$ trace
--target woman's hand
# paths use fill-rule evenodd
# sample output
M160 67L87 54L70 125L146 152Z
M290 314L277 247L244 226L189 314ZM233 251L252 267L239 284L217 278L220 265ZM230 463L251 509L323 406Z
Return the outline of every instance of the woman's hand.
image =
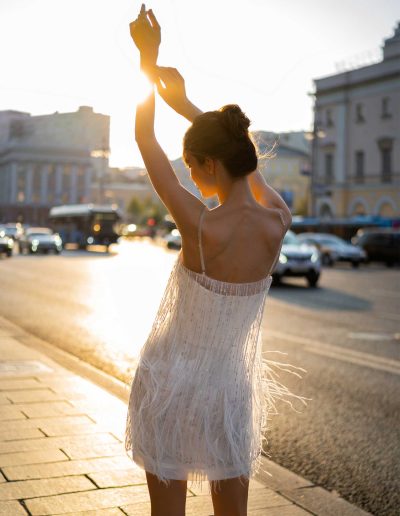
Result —
M185 83L183 78L180 74L177 69L168 67L158 67L156 69L156 73L158 78L156 82L158 93L170 107L180 114L188 102L186 94Z
M154 71L154 75L157 88L159 94L168 105L178 113L193 123L194 118L202 113L200 109L199 109L190 102L186 95L185 82L183 78L175 68L163 67L156 67Z
M140 12L137 19L130 23L130 33L133 40L140 52L141 56L142 65L149 66L155 66L157 60L159 47L161 40L161 30L157 20L151 9L147 11L145 9L145 4L142 4Z

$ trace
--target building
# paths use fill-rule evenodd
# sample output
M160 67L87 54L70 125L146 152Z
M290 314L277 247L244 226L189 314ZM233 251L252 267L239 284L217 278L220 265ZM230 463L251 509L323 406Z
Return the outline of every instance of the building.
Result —
M98 199L100 188L102 188L102 200L107 204L117 204L124 217L129 218L127 210L132 199L136 199L142 201L149 201L152 203L162 203L151 183L148 174L144 168L136 167L131 167L123 168L111 167L103 178L101 186L98 181L94 180L91 184L91 198Z
M393 36L384 41L383 50L383 58L380 62L327 77L315 80L315 95L314 126L312 146L312 179L311 214L328 218L361 215L372 215L386 217L400 217L400 23L399 23Z
M295 132L278 133L259 131L253 133L254 138L259 148L262 155L272 150L274 157L271 159L261 159L259 169L265 179L282 197L295 215L308 215L309 196L310 188L310 173L311 163L310 142L307 138L307 134L303 131Z
M91 183L96 178L100 183L108 167L109 130L110 122L109 116L93 112L91 107L81 106L77 112L32 116L28 113L10 110L0 112L0 222L17 221L32 224L47 224L48 211L53 205L98 201L92 198Z

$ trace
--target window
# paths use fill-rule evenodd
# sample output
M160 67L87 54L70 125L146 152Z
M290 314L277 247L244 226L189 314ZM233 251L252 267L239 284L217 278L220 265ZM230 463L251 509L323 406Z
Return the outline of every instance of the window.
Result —
M333 155L332 153L328 153L326 154L325 155L325 182L331 184L333 181Z
M17 202L22 203L24 203L25 199L26 181L26 172L24 167L23 166L19 166L17 172Z
M39 203L40 201L41 189L41 171L40 166L34 166L33 170L32 187L32 199L33 203Z
M356 114L355 119L356 123L361 123L365 122L365 119L363 111L363 104L359 103L357 104L356 105Z
M70 198L71 176L71 169L70 165L66 165L63 167L61 179L62 180L61 191L61 202L64 204L68 203Z
M382 147L381 150L381 176L382 182L391 182L392 170L392 151L391 147Z
M23 120L16 119L12 120L11 120L9 128L9 139L15 139L22 138L24 135L24 125Z
M55 165L49 165L48 169L47 182L48 180L47 187L47 201L50 203L54 202L55 197L56 179L55 177L56 175Z
M389 97L385 97L382 99L381 110L381 118L384 119L391 118L390 107L390 99Z
M355 156L355 182L358 183L364 183L364 152L362 151L356 151Z
M332 117L332 114L331 109L327 109L326 114L326 126L329 127L333 127L334 125Z

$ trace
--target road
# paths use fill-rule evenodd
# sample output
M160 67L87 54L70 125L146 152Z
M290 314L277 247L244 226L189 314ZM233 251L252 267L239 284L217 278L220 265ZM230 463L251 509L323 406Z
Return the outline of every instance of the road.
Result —
M400 270L372 264L355 270L344 263L332 268L324 268L318 289L309 289L301 278L291 279L281 286L271 286L263 320L263 351L283 351L288 357L268 352L267 357L290 363L308 370L301 379L288 374L281 379L291 390L311 399L299 414L286 405L279 406L279 415L272 417L267 450L272 460L324 487L337 492L351 502L376 515L399 514L400 501ZM33 334L75 355L126 382L131 379L139 352L149 330L176 254L148 241L132 241L115 246L110 254L102 252L65 251L59 256L19 256L0 260L0 314Z

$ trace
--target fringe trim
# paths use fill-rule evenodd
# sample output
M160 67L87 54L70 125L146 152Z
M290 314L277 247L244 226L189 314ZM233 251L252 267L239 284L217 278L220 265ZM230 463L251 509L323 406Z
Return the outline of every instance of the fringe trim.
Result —
M280 380L281 373L289 373L300 376L304 369L282 362L262 358L261 322L271 277L251 284L234 284L218 281L187 269L178 259L172 271L150 334L140 353L139 364L132 382L126 425L125 450L140 467L155 475L168 486L172 479L187 480L193 487L207 481L216 490L220 489L220 482L226 479L240 477L244 483L261 471L262 453L267 444L270 416L278 413L277 403L282 400L296 410L297 403L306 404L306 398L292 393ZM175 466L165 467L170 462Z

